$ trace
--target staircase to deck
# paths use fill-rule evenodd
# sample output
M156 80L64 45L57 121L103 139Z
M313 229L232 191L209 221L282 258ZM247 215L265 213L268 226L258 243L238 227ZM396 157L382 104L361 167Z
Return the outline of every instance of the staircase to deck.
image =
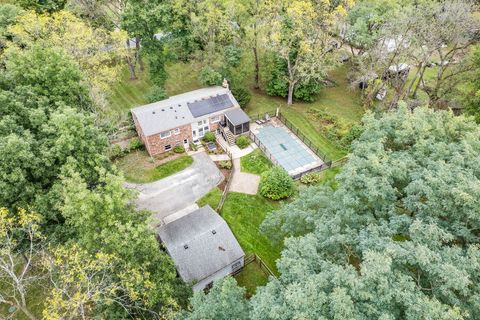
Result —
M229 145L231 146L235 144L235 137L232 132L227 128L229 127L223 127L222 130L224 134L226 140Z

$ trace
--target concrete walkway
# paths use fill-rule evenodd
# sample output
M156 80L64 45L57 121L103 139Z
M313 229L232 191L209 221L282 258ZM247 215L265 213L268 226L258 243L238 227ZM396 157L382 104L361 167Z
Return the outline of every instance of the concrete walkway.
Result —
M137 184L127 183L126 188L136 189L139 193L138 197L135 202L139 209L146 209L154 212L154 219L158 221L164 221L165 218L177 212L180 215L190 212L188 208L195 209L195 202L202 197L222 181L224 177L210 158L205 152L201 152L192 155L194 161L192 165L179 173L151 183Z
M260 176L248 173L241 172L240 157L238 157L233 159L234 167L233 177L231 182L229 191L233 192L237 192L254 195L257 194L260 178Z
M214 154L210 155L209 155L213 162L214 161L226 161L230 160L229 156L226 154L221 154L217 155Z

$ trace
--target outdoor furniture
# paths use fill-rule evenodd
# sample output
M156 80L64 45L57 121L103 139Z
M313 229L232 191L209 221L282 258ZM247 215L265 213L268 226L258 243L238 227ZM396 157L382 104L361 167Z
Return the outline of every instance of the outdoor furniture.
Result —
M207 145L208 150L210 151L214 151L218 148L217 147L215 142L208 142Z
M256 124L261 125L262 123L260 120L256 120L255 122Z
M271 119L268 113L266 113L265 116L265 121L267 122L271 120Z

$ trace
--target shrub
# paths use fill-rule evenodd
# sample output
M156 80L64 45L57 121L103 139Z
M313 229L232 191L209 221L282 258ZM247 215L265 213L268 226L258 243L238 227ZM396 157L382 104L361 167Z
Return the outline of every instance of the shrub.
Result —
M313 172L305 174L301 177L300 182L304 184L310 185L311 184L317 184L321 179L321 174L318 172Z
M147 93L146 98L146 99L148 103L151 103L163 100L167 98L168 97L166 92L164 88L156 86L155 86Z
M279 200L291 196L294 191L294 184L293 180L286 171L279 167L274 167L262 173L259 186L259 191L261 195L267 198L274 200Z
M244 149L250 145L250 139L246 136L243 135L236 138L236 144L240 149Z
M122 149L119 145L115 144L114 144L110 146L108 150L108 157L112 160L118 159L124 155L124 153Z
M209 131L210 132L206 132L203 138L203 141L208 142L212 142L216 141L216 138L214 133Z
M129 141L128 148L131 151L143 148L143 144L141 140L137 137L134 137Z
M202 85L207 86L219 85L222 83L223 77L220 73L209 66L205 66L201 71L200 73L199 80L200 81Z
M221 169L225 169L229 170L232 169L232 162L228 160L223 160L225 161L220 161L218 164Z
M225 47L224 52L224 59L227 66L235 68L239 66L240 64L242 53L241 49L238 48L232 45L230 45Z
M194 143L190 142L189 147L192 151L197 151L198 149L196 145Z
M181 145L176 145L173 150L176 153L183 153L185 152L185 148Z
M239 104L242 109L244 109L249 103L251 99L251 95L249 91L245 88L241 87L232 87L232 89L231 90L233 95Z

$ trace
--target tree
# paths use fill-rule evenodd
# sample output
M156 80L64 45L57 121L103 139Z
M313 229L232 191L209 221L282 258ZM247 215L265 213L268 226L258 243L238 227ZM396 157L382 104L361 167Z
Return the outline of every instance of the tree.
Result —
M4 208L0 208L0 303L9 305L18 309L27 317L33 320L37 319L31 310L27 302L28 291L33 286L38 286L45 276L40 272L35 264L37 258L43 254L44 238L39 229L39 224L41 220L41 216L35 213L20 209L13 213Z
M292 179L285 170L279 167L273 167L267 171L263 172L260 179L259 189L259 193L263 196L270 199L274 200L278 200L289 197L293 193L294 189L294 184Z
M215 283L209 294L206 294L201 291L195 293L191 300L192 308L193 309L192 313L185 313L182 318L186 320L205 319L217 319L221 320L234 319L249 319L248 312L248 306L246 300L244 299L245 289L237 286L235 281L232 277L227 277Z
M71 234L80 246L92 254L98 251L99 246L105 254L111 254L117 257L131 269L139 272L148 286L138 288L142 294L142 298L135 302L147 310L151 310L155 305L158 309L175 307L174 291L182 288L177 284L176 271L170 258L162 252L153 232L147 223L148 213L136 211L132 204L133 196L131 191L123 187L123 179L113 174L106 172L100 172L100 183L94 190L90 189L85 181L79 174L72 172L67 175L63 181L62 196L64 200L61 209L62 214L65 219L66 228L65 233ZM121 272L116 269L117 274Z
M281 2L271 5L269 9L270 17L269 21L270 29L269 37L271 41L267 44L272 52L284 60L287 66L287 73L285 78L288 82L287 104L292 105L294 90L299 84L314 81L318 82L325 78L327 71L335 65L334 52L331 42L332 38L329 34L332 17L343 12L343 2L338 2L331 8L329 4L323 2L305 1Z
M350 45L352 56L360 55L377 44L381 36L381 29L386 23L392 19L395 19L395 14L400 8L398 1L380 0L366 0L356 2L345 18L345 25L340 32L345 41Z
M475 71L471 80L470 81L472 88L470 93L465 100L466 106L466 113L475 117L477 123L480 123L480 63L480 48L477 47L474 52L472 57L473 63L475 67Z
M106 318L119 317L133 317L137 308L144 311L137 303L144 298L144 288L148 288L152 285L147 278L143 275L141 270L136 270L128 267L128 263L123 262L114 255L98 251L93 255L82 249L77 245L55 247L44 261L45 266L49 271L50 284L52 288L46 300L46 307L43 312L44 319L52 320L59 319L84 319L101 316ZM148 310L152 317L159 316L153 311Z
M91 96L100 109L104 104L105 94L109 92L111 85L117 82L120 70L119 61L124 58L129 52L125 45L126 33L118 30L111 32L100 28L94 29L72 14L66 11L62 11L49 15L38 15L33 12L29 12L21 16L15 25L9 27L8 32L13 39L9 46L19 48L29 48L35 46L45 48L55 47L61 49L75 61L84 75L90 90ZM95 111L99 113L101 109Z
M44 216L46 225L52 226L60 222L56 207L59 201L57 188L60 174L68 167L77 171L91 186L95 186L98 178L97 168L108 168L110 165L106 156L107 143L105 135L95 126L93 118L84 111L91 107L88 91L82 80L81 73L76 66L61 50L33 47L27 50L11 51L6 55L5 68L1 74L0 95L0 203L9 208L25 207L29 205Z
M127 31L130 35L136 38L137 45L142 47L139 51L140 56L144 54L148 57L150 78L156 86L163 87L165 81L167 76L165 69L166 54L164 48L164 41L163 37L158 37L157 35L164 25L164 15L166 7L165 3L160 0L149 1L143 0L128 0L122 14L122 20L121 24L123 29Z
M281 276L259 289L249 302L249 318L254 319L462 319L474 319L479 312L480 252L479 248L480 204L477 195L480 190L480 173L477 162L480 151L480 128L467 118L455 116L448 112L436 112L427 108L417 108L413 113L403 105L397 110L379 117L369 113L364 119L364 131L354 143L349 160L337 177L338 188L314 187L302 193L298 199L279 211L270 213L262 226L267 235L285 239L282 256L276 263ZM205 306L197 306L193 313Z
M45 0L41 1L35 0L17 0L16 2L22 7L29 10L34 10L38 12L39 13L52 13L63 9L67 1L68 0Z

